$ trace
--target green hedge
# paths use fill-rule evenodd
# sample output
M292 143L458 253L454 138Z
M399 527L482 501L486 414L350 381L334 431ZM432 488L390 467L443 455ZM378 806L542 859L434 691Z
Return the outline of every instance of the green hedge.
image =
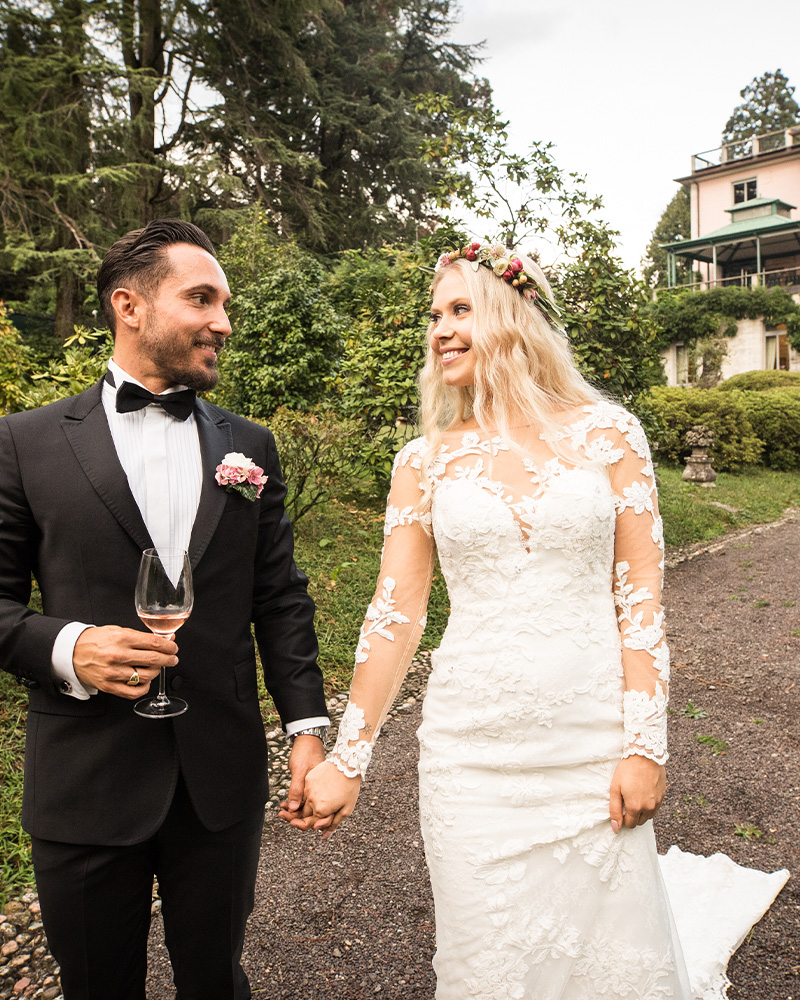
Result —
M646 396L660 427L658 438L658 459L681 464L692 450L685 443L686 432L694 425L704 424L714 432L715 441L711 451L712 464L717 471L735 471L746 465L759 461L763 446L753 429L742 392L698 389L653 387Z
M770 391L776 389L789 389L800 390L800 372L792 372L780 370L755 370L735 375L722 382L718 388L724 391L736 390L759 391Z
M767 392L750 391L740 393L754 434L763 442L762 462L771 468L781 471L800 469L800 392L792 389L775 389Z

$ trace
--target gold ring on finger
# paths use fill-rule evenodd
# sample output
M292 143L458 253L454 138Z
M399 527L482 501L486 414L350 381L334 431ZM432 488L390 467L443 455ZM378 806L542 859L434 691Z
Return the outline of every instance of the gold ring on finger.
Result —
M134 687L140 685L140 679L138 671L134 670L131 676L126 683L129 686Z

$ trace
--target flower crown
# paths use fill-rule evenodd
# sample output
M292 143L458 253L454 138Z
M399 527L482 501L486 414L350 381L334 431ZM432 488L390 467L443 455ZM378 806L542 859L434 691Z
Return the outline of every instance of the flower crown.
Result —
M534 303L545 315L555 329L565 335L565 331L560 319L561 311L542 289L535 277L526 271L520 258L509 251L501 244L483 246L478 242L473 242L458 250L442 253L438 259L435 270L439 270L451 264L457 259L463 258L471 263L475 272L481 264L516 289L528 300Z

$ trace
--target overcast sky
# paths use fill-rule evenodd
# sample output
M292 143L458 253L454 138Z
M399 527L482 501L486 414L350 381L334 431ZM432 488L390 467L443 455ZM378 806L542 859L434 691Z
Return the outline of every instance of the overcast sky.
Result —
M660 215L677 190L674 178L689 174L691 154L718 147L723 126L740 99L739 92L755 77L780 67L797 89L795 98L800 104L800 0L762 0L758 4L741 0L672 0L668 3L645 0L460 0L461 19L452 36L456 42L486 42L481 72L493 86L495 105L511 123L511 142L521 152L531 140L552 140L558 166L586 174L592 191L603 196L606 221L621 232L620 253L628 267L637 267Z

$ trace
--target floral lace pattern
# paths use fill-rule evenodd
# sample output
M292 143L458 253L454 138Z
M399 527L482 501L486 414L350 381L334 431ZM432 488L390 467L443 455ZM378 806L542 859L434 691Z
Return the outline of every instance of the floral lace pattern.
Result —
M377 634L388 641L393 642L395 638L390 627L395 624L405 624L409 622L409 618L397 610L392 595L396 585L394 579L388 577L383 580L383 588L381 597L377 598L369 606L360 634L355 655L355 663L362 663L367 660L370 649L369 637Z
M366 726L363 711L350 700L340 722L336 743L326 759L334 763L337 768L348 777L364 777L372 756L372 743L359 737Z
M623 705L626 747L624 753L625 757L636 754L647 757L661 764L665 763L668 757L666 745L666 719L667 695L661 690L653 698L644 692L629 690L623 694Z
M428 525L430 525L431 517L429 512L420 513L414 509L411 505L406 505L402 510L389 504L387 506L384 527L384 535L390 535L395 528L410 524L415 521Z

